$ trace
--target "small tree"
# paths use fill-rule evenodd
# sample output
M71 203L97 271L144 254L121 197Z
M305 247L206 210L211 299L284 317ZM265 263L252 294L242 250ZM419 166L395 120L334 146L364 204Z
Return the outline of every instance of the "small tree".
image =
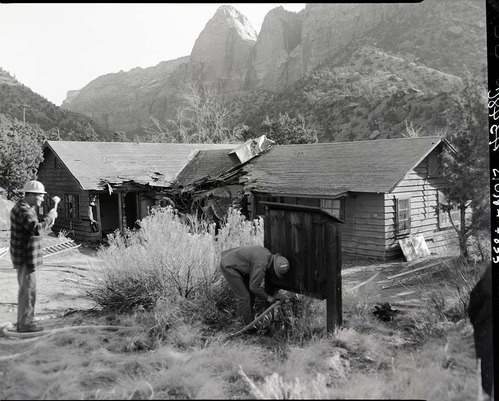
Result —
M84 132L80 132L76 133L72 132L70 135L71 140L80 141L99 141L99 137L92 126L88 123L87 125L83 131Z
M54 141L60 141L61 139L60 133L58 129L56 131L55 129L53 130L48 132L47 135L47 140Z
M281 114L275 119L270 119L268 115L261 125L260 129L260 133L265 135L270 139L274 141L278 144L293 144L316 143L318 140L316 131L312 129L307 128L304 117L301 115L295 118L291 118L287 113Z
M441 209L447 212L451 223L458 234L461 256L468 259L468 240L470 236L476 234L481 230L490 230L489 177L489 158L488 143L486 136L488 123L487 116L487 105L485 87L467 72L464 80L464 84L456 99L457 107L461 122L459 130L447 137L457 152L457 155L449 151L445 151L442 155L444 177L449 184L443 191L449 203L439 205ZM450 213L452 203L457 204L460 211L459 223L453 221ZM471 210L471 219L466 219L467 210Z
M8 199L14 198L20 195L21 190L25 182L35 178L39 165L43 158L42 146L45 139L43 131L38 127L25 124L16 120L12 123L3 121L5 122L0 123L0 186L6 190Z
M412 121L409 122L406 118L403 123L405 123L406 131L402 133L402 137L413 138L424 136L424 134L420 131L422 131L422 127L418 127L414 125Z
M112 135L112 139L111 137L112 142L128 142L128 139L124 131L115 131Z
M152 117L154 126L147 129L148 133L153 137L162 142L199 143L218 143L237 142L237 138L234 138L228 125L229 117L229 112L219 97L209 87L192 83L184 86L180 93L180 106L178 107L175 119L168 120L164 123Z

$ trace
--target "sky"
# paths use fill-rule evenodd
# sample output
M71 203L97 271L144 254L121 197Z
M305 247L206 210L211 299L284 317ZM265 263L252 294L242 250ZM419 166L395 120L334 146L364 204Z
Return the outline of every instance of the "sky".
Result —
M229 4L245 15L258 34L266 14L272 9L281 6L290 11L297 12L306 7L304 3L115 3L97 3L60 4L56 3L6 4L0 5L0 66L29 88L60 107L68 91L80 89L99 76L140 67L144 68L154 66L161 62L189 55L199 34L221 5Z

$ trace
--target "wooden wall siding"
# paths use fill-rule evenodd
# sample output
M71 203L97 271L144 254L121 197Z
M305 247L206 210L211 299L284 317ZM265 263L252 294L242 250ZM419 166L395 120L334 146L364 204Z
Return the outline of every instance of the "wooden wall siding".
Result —
M345 198L345 225L342 226L342 253L379 258L385 258L385 240L387 227L384 221L385 217L385 208L383 194L359 194L355 197L349 197Z
M452 237L456 235L447 229L440 231L438 227L437 196L438 191L444 187L445 182L441 176L428 177L428 157L413 170L408 172L404 178L390 194L384 194L384 201L386 216L385 222L386 226L386 258L402 257L402 252L398 243L398 239L403 238L396 235L395 229L396 207L395 197L403 195L410 195L411 199L411 230L410 235L421 234L423 235L431 252L437 253L437 249L452 241Z
M62 163L59 160L57 170L54 165L54 160L55 156L52 152L47 150L44 155L45 157L44 161L40 166L38 173L38 180L43 183L50 197L56 195L61 198L58 208L58 217L53 227L54 233L64 229L72 237L79 240L95 240L100 238L100 233L90 233L90 223L88 219L89 196L88 191L83 191L76 180ZM80 211L80 219L68 219L65 217L64 202L64 194L68 193L79 195L80 201L79 207ZM52 205L51 198L47 198L46 202L50 202L50 208Z

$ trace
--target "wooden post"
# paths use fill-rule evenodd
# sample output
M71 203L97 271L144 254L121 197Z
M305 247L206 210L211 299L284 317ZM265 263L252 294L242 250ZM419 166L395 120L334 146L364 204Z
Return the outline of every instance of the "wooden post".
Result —
M118 197L118 212L119 224L119 228L121 233L124 234L123 215L123 194L120 192L117 193Z
M326 281L327 329L328 332L332 332L337 327L342 325L342 305L341 282L341 274L340 237L337 227L327 223L328 228L325 235L326 239L327 266Z

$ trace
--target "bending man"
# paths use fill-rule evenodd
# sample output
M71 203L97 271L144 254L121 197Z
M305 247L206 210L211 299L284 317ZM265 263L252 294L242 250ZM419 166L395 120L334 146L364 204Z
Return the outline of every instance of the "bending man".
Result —
M265 293L265 277L269 274L282 278L288 271L290 266L288 260L284 257L277 253L273 254L263 246L256 245L254 246L239 247L226 250L221 252L221 270L223 275L229 284L236 300L238 314L242 319L244 324L248 325L254 320L253 313L253 308L255 297L273 304L276 300L273 296Z
M10 214L11 229L10 244L10 250L13 266L17 271L19 287L18 298L17 332L34 332L41 331L44 329L33 324L36 296L36 270L42 266L43 251L41 246L42 232L52 226L57 216L56 209L51 209L40 223L38 219L37 210L41 205L46 194L43 184L37 181L28 181L23 188L24 196L14 206Z

